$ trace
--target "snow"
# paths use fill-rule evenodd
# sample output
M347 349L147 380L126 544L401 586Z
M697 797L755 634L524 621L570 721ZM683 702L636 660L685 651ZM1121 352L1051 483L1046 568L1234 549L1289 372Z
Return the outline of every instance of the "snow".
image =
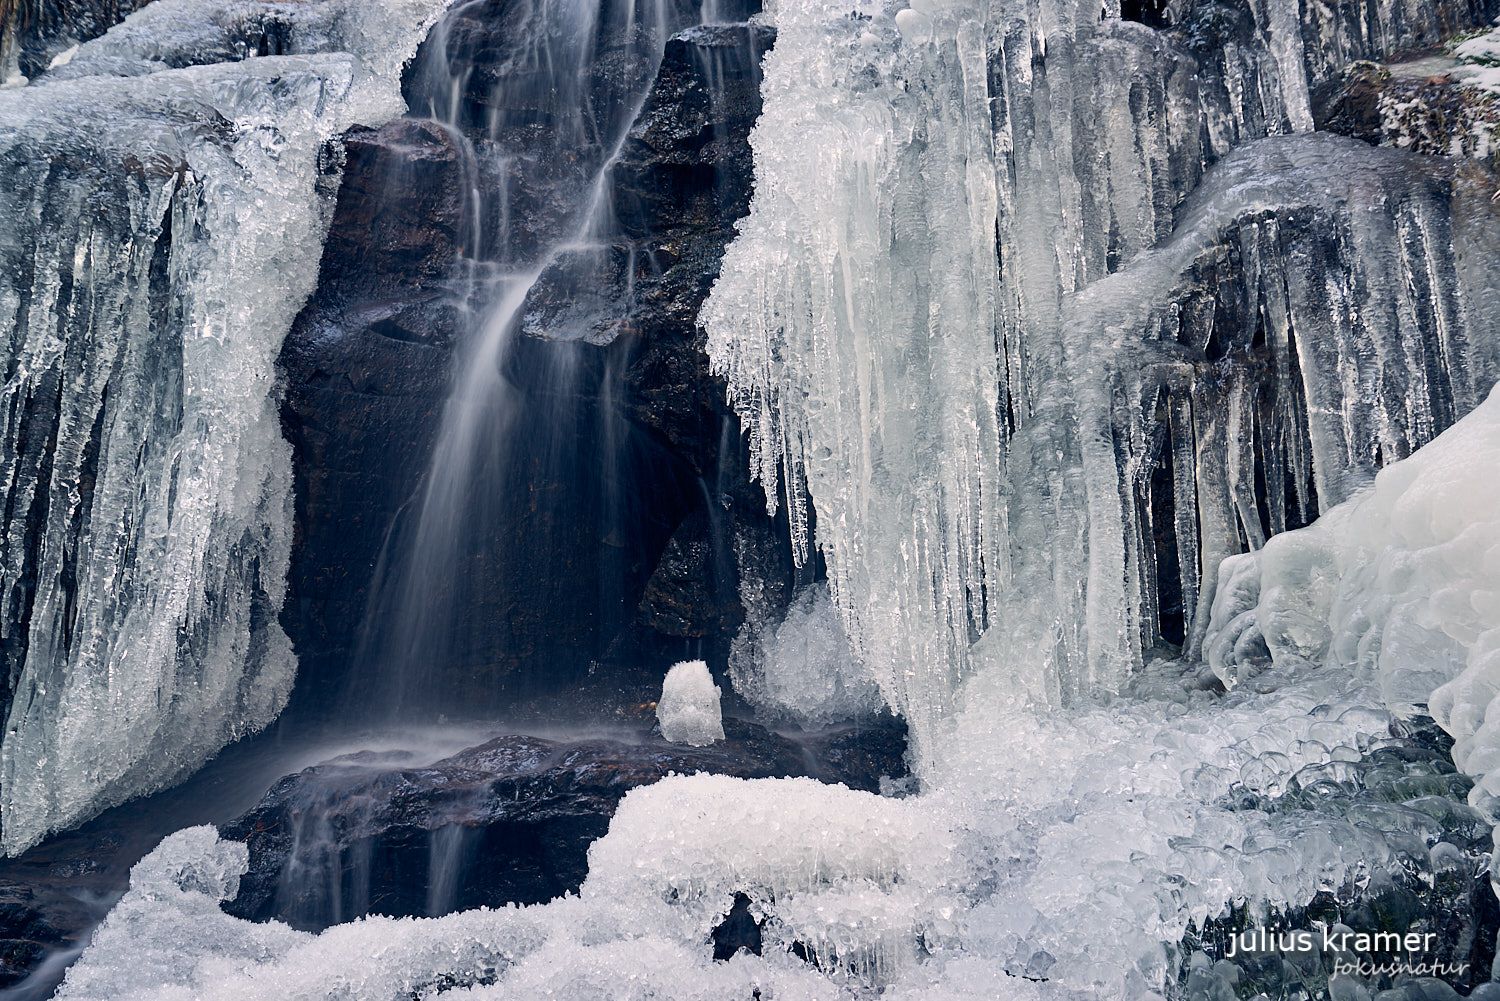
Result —
M1477 87L1493 93L1500 93L1500 27L1465 40L1452 49L1452 54L1462 62L1452 70L1454 78L1464 85Z
M443 5L436 0L221 5L157 0L33 85L0 93L0 214L13 222L0 237L0 334L12 360L0 423L0 472L13 489L0 541L0 587L10 596L0 630L7 648L26 652L7 665L15 693L0 752L0 847L11 855L110 806L181 779L229 742L268 724L286 703L296 661L278 622L291 543L291 470L277 412L275 363L283 337L315 280L333 192L324 143L355 122L378 122L400 113L399 70ZM191 66L171 50L234 56L250 13L287 18L295 54Z
M696 746L706 746L724 738L720 705L720 689L714 683L706 662L697 660L677 663L667 673L656 712L663 736L668 741Z
M1424 872L1436 863L1409 832L1434 830L1433 820L1412 804L1351 805L1343 816L1237 806L1249 789L1274 794L1297 776L1309 784L1335 762L1359 775L1368 752L1388 740L1389 714L1367 708L1374 695L1345 669L1299 669L1221 697L1183 686L1169 670L1151 675L1157 685L1115 705L1048 711L1003 707L972 683L945 739L948 765L918 798L894 799L801 779L748 780L712 775L678 776L629 792L589 856L589 874L578 894L540 905L471 911L436 919L367 918L313 935L224 916L214 903L244 870L245 853L203 827L174 835L138 866L131 887L68 976L59 999L439 998L619 997L690 998L851 998L876 992L910 1001L942 1001L1002 990L1007 997L1144 997L1173 974L1185 926L1244 902L1260 913L1410 865ZM763 922L764 954L715 963L708 935L741 892ZM809 965L787 950L796 942L821 965Z

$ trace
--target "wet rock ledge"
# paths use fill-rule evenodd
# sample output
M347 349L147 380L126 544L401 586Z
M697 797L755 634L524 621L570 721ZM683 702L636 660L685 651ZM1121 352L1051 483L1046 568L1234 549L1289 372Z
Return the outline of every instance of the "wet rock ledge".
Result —
M629 739L563 740L508 734L420 768L365 751L283 778L255 809L220 829L225 837L247 843L251 867L227 912L256 921L278 919L314 931L370 912L401 916L434 915L481 906L539 903L577 889L586 875L588 845L606 833L614 810L628 791L675 773L709 772L745 778L807 776L875 792L882 777L904 776L905 727L890 720L794 740L745 721L725 719L726 740L701 749L668 743L657 736Z

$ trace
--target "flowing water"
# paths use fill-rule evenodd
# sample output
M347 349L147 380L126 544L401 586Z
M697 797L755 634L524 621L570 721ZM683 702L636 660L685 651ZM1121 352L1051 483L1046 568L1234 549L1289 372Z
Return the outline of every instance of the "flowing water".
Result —
M629 507L649 502L625 475L639 448L622 412L619 352L607 355L600 372L584 342L600 317L589 312L589 286L615 264L618 231L611 170L647 97L668 36L699 19L698 13L662 0L620 0L599 4L567 0L545 0L507 11L506 18L526 29L505 40L502 76L477 110L473 105L472 57L440 26L415 71L416 104L453 130L473 136L464 151L482 161L473 172L482 184L470 192L473 231L459 269L458 293L471 323L457 363L428 469L385 554L356 662L377 665L375 684L359 681L389 715L483 711L498 704L495 691L452 691L437 683L448 665L491 661L507 640L496 635L494 591L505 591L509 573L565 576L576 569L548 561L546 552L571 546L551 533L580 531L603 541L595 567L600 620L612 623L623 615L623 536L641 516ZM518 361L516 341L532 294L544 276L548 284L575 291L581 303L566 319L529 332L541 362ZM569 491L557 512L544 512L526 538L515 536L517 476L527 476ZM622 266L631 275L638 266L632 258ZM445 26L467 13L460 5Z

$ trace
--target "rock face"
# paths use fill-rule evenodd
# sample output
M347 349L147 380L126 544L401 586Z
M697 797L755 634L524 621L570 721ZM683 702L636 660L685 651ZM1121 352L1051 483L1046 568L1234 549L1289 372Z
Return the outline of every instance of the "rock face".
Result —
M1313 94L1314 112L1319 129L1342 133L1376 145L1390 145L1420 153L1482 160L1492 171L1498 165L1496 136L1500 134L1500 95L1487 88L1464 84L1462 64L1439 57L1388 66L1366 61L1356 62Z
M899 724L831 732L798 743L743 721L724 720L726 740L699 749L670 744L660 739L559 741L530 736L503 736L426 767L404 767L368 753L340 759L281 780L255 809L222 829L225 837L247 843L252 866L229 913L256 920L281 919L301 928L317 929L364 914L425 915L509 902L536 903L577 889L587 873L587 847L605 832L624 793L673 773L711 772L747 778L809 776L877 792L881 776L904 776L904 737Z
M782 529L766 516L759 487L749 483L737 425L708 369L695 319L737 218L747 210L752 178L747 136L759 110L758 60L773 38L767 29L730 25L686 30L670 40L657 79L610 177L622 225L609 271L583 289L561 269L542 277L526 306L526 329L504 364L519 399L506 480L487 503L507 513L462 565L463 604L487 632L455 649L441 684L471 700L491 701L576 680L592 665L707 657L719 667L741 620L737 563L755 562L757 578L785 591L791 574ZM316 294L288 337L282 358L288 387L282 420L295 454L298 535L284 620L302 661L295 705L332 708L361 683L355 661L378 563L398 556L449 389L456 345L473 320L463 315L463 262L470 249L463 194L483 170L485 137L468 137L430 120L407 119L349 136L344 180ZM463 6L427 43L472 61L464 117L480 120L499 67L482 64L483 39L505 27L507 4ZM506 182L539 232L552 211L542 188L523 175ZM422 110L422 62L408 80L408 102ZM582 337L559 337L577 314L591 317Z
M294 450L296 542L283 618L302 661L298 692L327 698L328 665L342 664L349 655L364 612L365 595L389 527L414 488L430 449L434 425L448 388L451 347L462 329L460 316L443 284L456 253L461 205L462 160L451 136L435 123L399 119L378 130L357 130L345 138L346 166L317 291L286 339L280 361L288 386L282 413L284 431Z

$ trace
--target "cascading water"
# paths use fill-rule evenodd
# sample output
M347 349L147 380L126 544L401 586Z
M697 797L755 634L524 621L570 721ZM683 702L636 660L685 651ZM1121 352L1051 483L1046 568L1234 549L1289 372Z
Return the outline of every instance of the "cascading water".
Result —
M508 615L503 595L521 588L515 575L531 573L562 581L578 569L546 555L571 546L549 532L589 531L604 541L596 567L600 621L620 618L624 577L622 531L640 519L623 508L650 502L625 482L620 469L631 460L632 434L620 410L618 365L608 360L599 374L583 355L604 312L617 304L592 302L590 286L616 268L636 273L632 250L621 263L612 171L648 94L669 35L699 18L689 5L637 0L603 3L545 0L537 5L517 5L504 15L518 27L502 60L502 75L477 109L468 102L476 84L449 27L438 30L414 74L428 111L455 133L479 132L469 148L481 162L468 214L475 231L460 267L459 295L472 321L426 474L383 559L356 663L380 665L376 683L362 676L359 686L392 713L485 711L496 706L497 692L473 686L433 684L494 663L496 649L527 642L494 622ZM538 282L569 292L569 312L536 326ZM564 505L567 512L537 519L534 538L516 539L517 501L535 506ZM540 479L575 495L557 500L520 495ZM521 327L545 346L516 351ZM598 395L590 416L576 402L592 393ZM450 25L476 5L469 4L450 15ZM508 560L501 553L533 553Z

